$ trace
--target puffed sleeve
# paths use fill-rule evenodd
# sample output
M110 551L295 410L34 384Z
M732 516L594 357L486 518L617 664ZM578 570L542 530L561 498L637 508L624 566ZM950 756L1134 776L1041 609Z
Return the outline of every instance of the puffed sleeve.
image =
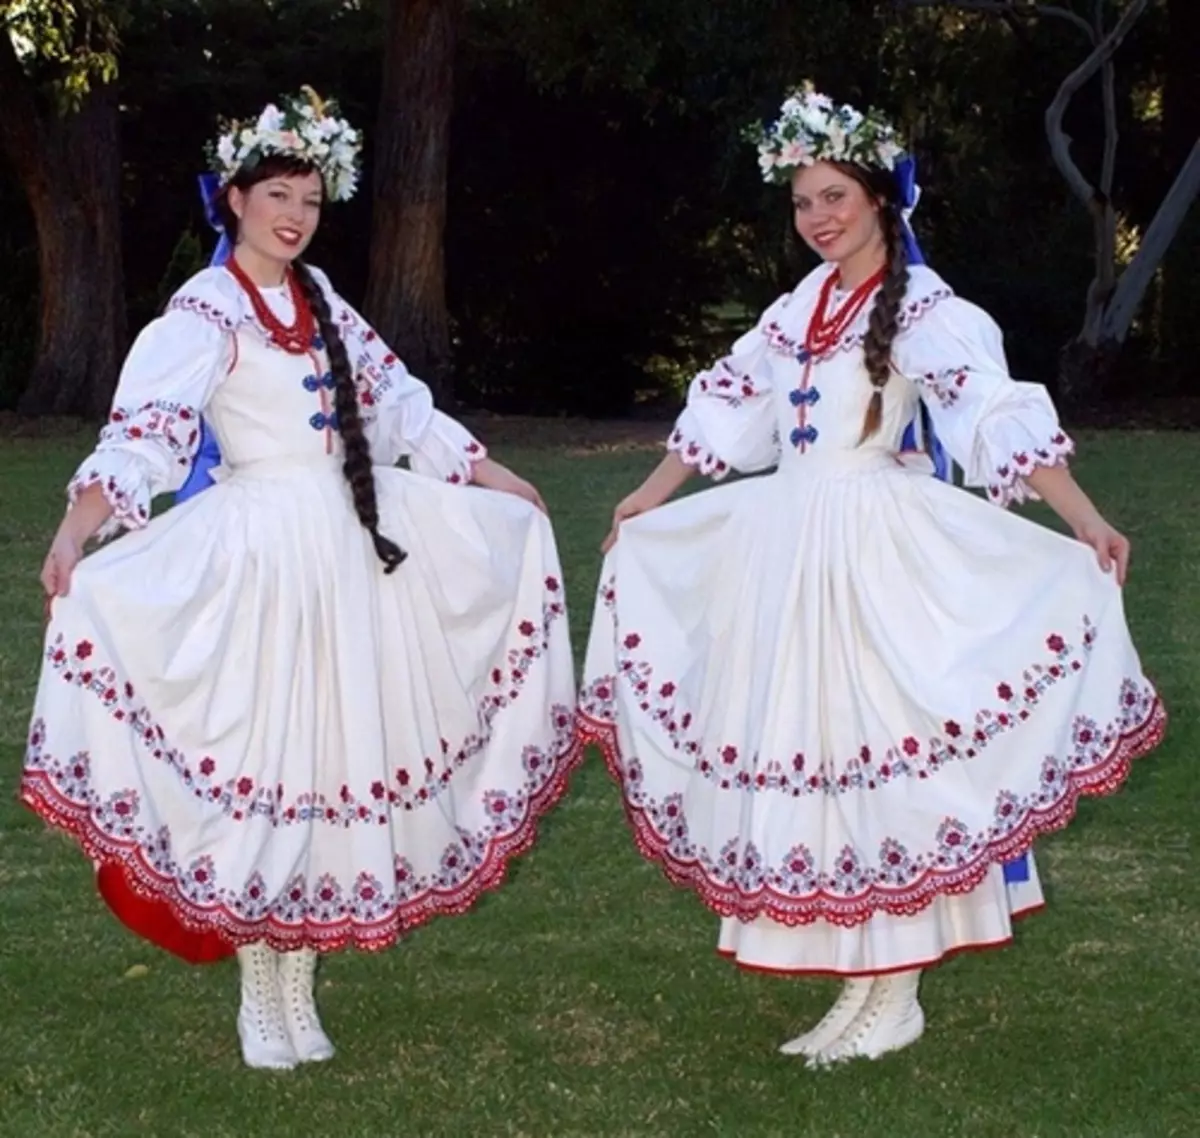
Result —
M323 272L312 270L330 299L332 312L344 339L355 374L362 420L375 463L392 466L400 457L408 457L411 469L416 473L454 483L472 481L474 464L487 457L487 450L464 426L434 407L432 393L426 384L414 377L362 316L333 290Z
M1024 479L1036 468L1065 465L1075 446L1061 427L1051 399L1043 385L1016 381L1009 374L1000 329L987 313L958 297L948 297L932 308L896 339L892 358L899 371L918 387L936 432L948 452L963 469L966 485L986 488L989 499L1003 507L1039 497Z
M731 351L710 369L695 376L689 386L686 405L675 424L666 446L686 463L719 481L733 469L749 474L776 466L781 456L777 417L772 396L769 360L769 332L788 296L784 295L765 311L756 326L733 344Z
M231 337L220 326L188 310L173 309L151 322L137 337L123 365L108 422L101 431L97 447L80 466L67 487L71 503L88 487L99 484L114 513L97 535L103 540L125 529L142 528L150 519L152 498L179 489L187 479L200 439L200 416L228 368L231 357Z

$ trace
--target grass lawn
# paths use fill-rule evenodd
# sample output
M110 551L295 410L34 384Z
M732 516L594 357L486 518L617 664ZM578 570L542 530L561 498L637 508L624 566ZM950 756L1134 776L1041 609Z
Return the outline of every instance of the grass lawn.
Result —
M0 440L0 996L0 1138L209 1138L658 1135L817 1138L1161 1138L1200 1135L1200 875L1193 846L1200 701L1200 516L1197 512L1200 435L1132 433L1084 437L1076 472L1136 547L1127 611L1148 671L1159 681L1173 719L1165 746L1140 765L1117 798L1084 804L1073 827L1038 846L1050 908L1021 927L1013 949L960 958L928 975L923 993L929 1028L919 1045L880 1062L812 1074L774 1048L823 1011L836 986L745 975L715 957L716 919L635 855L613 787L594 755L505 887L463 918L435 923L384 956L334 956L320 974L322 1013L340 1052L332 1065L276 1076L242 1068L234 1028L237 994L234 964L192 970L125 933L94 896L87 861L14 802L39 654L42 609L35 574L61 509L61 486L90 441L83 436ZM496 453L538 483L554 514L569 587L576 644L582 646L598 567L597 547L613 504L656 460L648 448L523 447L517 439Z

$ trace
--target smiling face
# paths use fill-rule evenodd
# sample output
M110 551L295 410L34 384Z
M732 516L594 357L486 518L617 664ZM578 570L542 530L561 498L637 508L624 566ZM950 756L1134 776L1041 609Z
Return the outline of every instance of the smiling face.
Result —
M304 173L285 173L268 177L245 188L231 185L228 194L228 207L237 219L238 239L236 253L239 261L254 279L275 277L277 281L259 280L260 284L277 283L289 263L301 255L310 243L319 223L323 197L323 183L316 170Z
M868 264L883 263L886 253L884 236L879 215L880 203L859 180L830 163L824 161L798 168L792 180L792 192L795 228L803 240L825 260L837 263L842 269L843 279L858 275L856 270Z

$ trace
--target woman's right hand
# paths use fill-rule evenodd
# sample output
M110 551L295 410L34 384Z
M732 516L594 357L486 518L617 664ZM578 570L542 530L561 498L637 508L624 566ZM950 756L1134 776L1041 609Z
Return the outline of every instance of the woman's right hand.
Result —
M614 546L618 538L620 525L625 521L655 508L659 503L652 501L645 491L645 487L641 487L621 501L614 510L611 528L601 545L601 552L606 555Z
M616 543L621 523L636 516L658 507L668 500L695 473L695 468L685 464L674 451L669 451L655 469L639 488L620 502L614 511L612 526L601 547L602 553L607 554Z
M82 544L63 526L56 534L43 564L40 576L41 582L49 600L56 596L64 596L68 594L73 572L82 555Z

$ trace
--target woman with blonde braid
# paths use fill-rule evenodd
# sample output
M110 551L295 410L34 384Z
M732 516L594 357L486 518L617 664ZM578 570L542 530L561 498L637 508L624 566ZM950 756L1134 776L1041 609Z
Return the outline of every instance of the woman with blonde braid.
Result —
M764 177L790 186L798 234L826 262L770 307L723 361L694 379L662 464L615 511L584 674L580 737L599 743L622 790L638 848L722 917L719 950L750 970L844 978L843 992L821 1023L781 1048L814 1064L881 1055L915 1042L925 1027L917 989L922 970L961 950L1007 944L1014 917L1043 903L1030 848L1038 835L1068 824L1080 796L1111 793L1163 734L1166 713L1132 646L1121 604L1130 546L1101 516L1066 469L1072 447L1043 388L1010 379L997 325L922 264L904 214L916 201L910 166L888 125L805 88L787 99L777 122L756 134ZM929 458L903 449L905 429L925 418L987 502L930 476ZM1064 519L1075 540L995 508L1040 496ZM692 473L766 472L774 473L664 504Z
M557 552L538 492L496 462L462 426L434 409L428 388L413 376L319 271L301 262L326 202L351 196L357 177L358 134L310 92L227 129L214 151L217 211L233 252L226 263L195 275L138 338L123 368L109 424L69 486L70 504L41 576L53 606L20 794L50 824L71 833L95 863L103 898L133 930L193 963L236 954L241 968L240 1042L248 1066L280 1069L334 1055L312 999L316 955L343 948L379 950L436 915L461 913L502 880L509 860L532 844L538 819L560 796L580 750L572 732L574 682ZM202 414L222 457L212 485L151 521L151 498L181 488L197 454ZM88 538L119 529L135 531L81 560Z

